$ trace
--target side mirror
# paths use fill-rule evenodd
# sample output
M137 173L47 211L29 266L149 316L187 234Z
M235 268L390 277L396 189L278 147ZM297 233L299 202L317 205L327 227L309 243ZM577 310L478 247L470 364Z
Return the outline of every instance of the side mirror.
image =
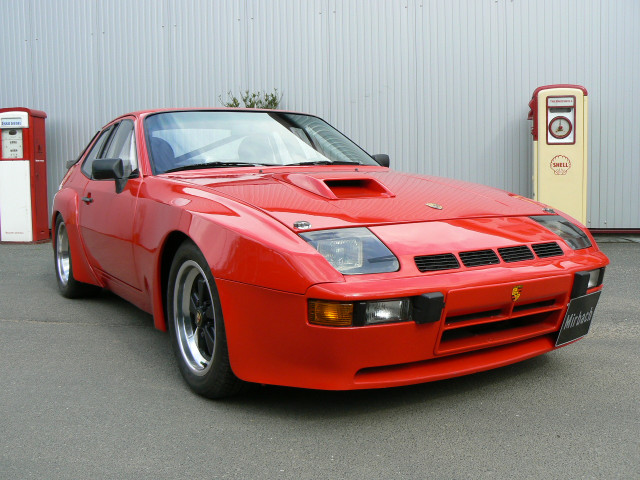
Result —
M389 155L385 154L375 154L371 156L378 164L384 167L389 167L390 163Z
M116 193L121 193L128 179L125 177L124 170L124 165L122 159L118 158L113 159L98 159L93 161L92 166L92 178L96 180L111 179L115 179L116 189Z

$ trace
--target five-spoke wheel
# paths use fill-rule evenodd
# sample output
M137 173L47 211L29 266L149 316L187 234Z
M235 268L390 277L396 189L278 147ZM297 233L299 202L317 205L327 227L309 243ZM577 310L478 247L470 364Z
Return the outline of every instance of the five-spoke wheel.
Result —
M173 320L179 347L186 364L197 375L203 375L209 370L215 351L215 317L210 286L205 274L201 267L194 260L188 260L181 265L177 273L173 295Z
M170 272L167 293L167 304L168 324L174 348L181 372L186 381L195 392L211 398L218 398L236 393L242 389L243 384L233 373L230 366L223 318L218 293L210 268L200 250L191 241L185 241L179 248L174 257Z

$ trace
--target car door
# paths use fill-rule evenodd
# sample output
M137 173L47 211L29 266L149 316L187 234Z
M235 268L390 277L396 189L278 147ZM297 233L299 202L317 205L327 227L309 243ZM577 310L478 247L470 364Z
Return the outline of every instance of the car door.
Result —
M138 171L137 155L133 119L124 119L113 127L105 144L96 158L121 158L125 166L125 174L129 177L122 192L116 193L115 181L110 179L98 180L91 178L91 162L85 161L82 168L84 173L90 177L85 187L79 208L79 224L87 255L95 268L106 275L140 291L140 285L134 260L132 240L137 201L141 180Z

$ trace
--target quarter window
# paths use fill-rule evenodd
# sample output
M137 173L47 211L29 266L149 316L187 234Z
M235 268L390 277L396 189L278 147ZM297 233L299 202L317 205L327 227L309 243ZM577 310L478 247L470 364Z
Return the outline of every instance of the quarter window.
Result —
M134 123L130 120L123 120L119 125L102 158L119 158L123 160L125 177L127 177L138 168L137 163L137 158L134 131Z
M92 165L93 161L97 158L99 158L99 155L103 148L113 129L113 127L109 127L102 132L87 155L82 165L81 169L85 176L91 179Z

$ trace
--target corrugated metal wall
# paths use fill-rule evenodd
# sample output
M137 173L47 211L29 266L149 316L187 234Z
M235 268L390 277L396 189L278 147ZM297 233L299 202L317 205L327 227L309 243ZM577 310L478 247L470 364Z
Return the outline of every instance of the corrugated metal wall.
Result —
M228 91L279 89L284 94L282 107L319 114L373 153L389 152L394 169L472 180L530 196L532 169L530 126L527 103L536 86L571 82L587 86L590 96L590 169L588 216L591 228L640 228L640 3L636 0L436 0L342 0L178 0L78 0L0 1L1 54L0 59L0 107L25 106L47 111L50 199L64 173L64 161L75 156L98 128L118 114L142 108L185 106L218 106Z

